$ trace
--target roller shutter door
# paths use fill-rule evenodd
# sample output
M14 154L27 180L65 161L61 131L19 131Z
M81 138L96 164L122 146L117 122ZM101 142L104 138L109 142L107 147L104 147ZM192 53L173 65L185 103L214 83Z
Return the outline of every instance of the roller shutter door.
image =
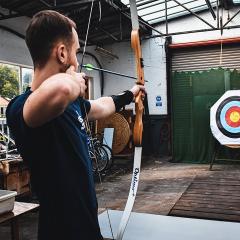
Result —
M173 50L172 61L172 71L186 71L207 70L213 68L219 68L219 67L231 69L235 69L240 70L240 46L235 46L223 45L221 51L221 45L205 47L196 48L188 49L190 48L176 49Z

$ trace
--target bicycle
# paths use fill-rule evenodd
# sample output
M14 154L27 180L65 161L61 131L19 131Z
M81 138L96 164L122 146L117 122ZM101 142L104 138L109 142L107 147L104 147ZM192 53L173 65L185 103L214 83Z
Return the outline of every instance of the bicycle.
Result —
M90 157L92 161L92 168L94 173L99 172L97 173L101 173L104 172L109 164L109 155L106 149L106 147L102 146L102 145L99 139L95 138L91 138L90 141L91 142L89 151Z

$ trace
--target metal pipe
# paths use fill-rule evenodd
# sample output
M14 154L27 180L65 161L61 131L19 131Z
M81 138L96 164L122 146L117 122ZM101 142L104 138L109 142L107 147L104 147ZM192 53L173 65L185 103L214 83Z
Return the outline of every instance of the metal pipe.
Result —
M215 21L216 18L216 15L211 4L209 0L205 0L208 7Z
M81 0L83 1L79 1L67 3L61 4L54 6L53 6L49 9L54 10L58 10L63 8L76 7L89 4L93 1L91 0ZM95 2L100 0L93 0Z
M140 19L138 19L140 23L141 23L149 28L154 31L160 34L164 34L163 33L159 31L150 25ZM132 18L126 13L122 12L123 15L130 19Z
M189 9L182 4L176 0L172 0L177 3L192 14L199 19L209 26L213 29L216 27L213 26L205 20Z
M219 39L213 40L202 41L194 42L183 43L175 44L169 44L169 46L168 47L172 49L182 48L193 47L207 46L212 45L218 45L222 43L222 44L233 43L240 43L240 37L238 37L236 38Z
M142 14L141 17L142 17L152 14L160 12L165 11L165 8L160 10L154 11L149 12L151 13ZM176 7L179 7L179 5L177 4L173 6L167 8L168 10ZM186 4L191 3L196 1L194 0L189 1L184 3ZM153 7L151 6L147 7L145 8L148 8ZM167 0L164 2L169 2Z
M240 10L238 11L222 26L224 27L236 17L240 12Z
M161 2L159 2L155 0L149 0L151 1L147 1L143 3L139 4L137 4L138 10L143 9L141 7L142 5L144 9L145 8L147 7L145 6L152 3L155 3L149 6L146 6L149 7L150 7L162 4L165 2L165 0ZM166 1L171 1L172 0L168 0Z
M139 17L138 21L139 19L139 23L141 23L141 24L146 26L152 30L160 34L164 34L153 27L152 26L141 19ZM112 2L111 5L116 9L122 13L122 15L123 15L128 18L131 19L131 16L127 13L126 13L118 6Z
M165 0L165 18L166 30L166 34L168 34L168 15L167 12L168 14L167 9L168 11L167 4L167 0Z
M177 13L175 12L167 15L169 16L167 17L181 13L183 13L187 10L181 10L183 11L178 11ZM197 9L205 6L205 3L204 5L200 5L192 8L189 10ZM150 19L149 21L153 21L160 18L163 18L163 15L162 17L158 17ZM204 8L200 9L198 10L200 11L206 9ZM146 15L145 16L152 14L150 13Z
M189 31L177 32L166 34L156 35L148 36L141 39L147 40L145 39L147 39L159 37L163 37L167 36L178 35L192 33L204 32L211 31L215 31L220 29L218 28L213 28L215 29L208 28L210 29L202 29Z
M112 39L116 41L119 41L119 39L112 34L107 31L101 27L96 27L96 29L98 29L104 33L106 35Z
M49 8L50 8L54 7L48 3L47 2L43 0L39 0L43 5Z

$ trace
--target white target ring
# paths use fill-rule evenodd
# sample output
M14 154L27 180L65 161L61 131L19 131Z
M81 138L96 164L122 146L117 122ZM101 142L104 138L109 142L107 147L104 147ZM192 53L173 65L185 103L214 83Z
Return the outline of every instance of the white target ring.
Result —
M240 147L240 90L232 90L227 92L211 107L210 114L210 124L211 130L215 138L223 145L234 147Z

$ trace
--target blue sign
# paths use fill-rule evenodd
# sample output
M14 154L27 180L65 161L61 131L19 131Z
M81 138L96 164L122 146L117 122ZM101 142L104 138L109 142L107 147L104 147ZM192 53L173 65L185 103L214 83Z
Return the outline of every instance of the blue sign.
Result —
M156 106L159 107L163 106L162 105L162 102L156 102Z

